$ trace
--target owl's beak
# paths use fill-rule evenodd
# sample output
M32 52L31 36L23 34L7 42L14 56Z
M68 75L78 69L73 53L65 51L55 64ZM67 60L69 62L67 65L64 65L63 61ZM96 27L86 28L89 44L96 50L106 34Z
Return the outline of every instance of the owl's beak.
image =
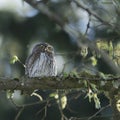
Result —
M47 46L45 49L45 51L50 52L48 53L53 53L52 47L51 46Z

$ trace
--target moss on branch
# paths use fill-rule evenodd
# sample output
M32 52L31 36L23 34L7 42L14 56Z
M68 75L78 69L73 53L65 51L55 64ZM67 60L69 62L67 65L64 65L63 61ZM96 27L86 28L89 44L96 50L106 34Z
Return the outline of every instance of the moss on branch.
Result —
M44 90L42 89L67 89L84 88L85 86L85 81L89 82L89 84L93 84L98 87L97 88L97 89L102 90L108 91L112 88L120 89L120 77L112 76L109 77L105 79L95 75L88 75L87 73L87 77L84 75L75 76L73 75L61 76L51 77L35 78L31 78L25 77L10 79L0 78L0 90L22 90L26 91L38 89Z

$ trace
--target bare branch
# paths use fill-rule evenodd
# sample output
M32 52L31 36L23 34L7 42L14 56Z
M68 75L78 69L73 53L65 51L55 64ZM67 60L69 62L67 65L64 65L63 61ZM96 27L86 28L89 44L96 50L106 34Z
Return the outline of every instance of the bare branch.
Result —
M37 1L33 0L23 0L26 2L34 8L38 10L43 14L47 16L52 20L56 22L61 28L64 26L64 23L60 17L51 12L48 8L44 3L40 3L36 0Z
M20 108L20 109L17 114L15 118L15 120L19 120L18 119L23 111L24 109L24 107Z
M73 1L75 4L76 2L76 5L86 11L88 14L93 16L98 20L105 25L109 26L111 28L115 28L115 26L107 21L104 20L95 13L93 12L89 9L81 4L79 4L81 3L76 0L70 0ZM118 29L119 31L119 27L117 27L118 30L114 30L119 34L119 33Z
M90 27L91 17L90 13L89 15L89 20L88 21L86 30L84 34L86 36L88 31Z
M106 104L106 106L101 108L100 110L90 117L87 119L90 120L92 119L101 112L111 106L110 105L109 103L107 106Z

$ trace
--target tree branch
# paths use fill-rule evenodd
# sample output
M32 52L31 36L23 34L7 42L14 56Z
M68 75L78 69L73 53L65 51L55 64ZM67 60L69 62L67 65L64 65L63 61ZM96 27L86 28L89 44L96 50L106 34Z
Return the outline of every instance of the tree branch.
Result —
M38 10L43 14L47 16L49 16L47 17L54 21L56 22L54 23L56 23L62 28L64 25L64 23L60 17L52 13L48 8L49 7L45 7L47 6L43 3L40 3L36 0L37 1L33 0L23 0L34 8Z
M89 9L81 4L79 4L81 3L76 0L69 0L72 1L75 3L76 3L76 5L86 11L88 14L93 16L97 19L102 23L105 25L107 25L113 28L113 25L108 22L104 20L95 13L93 12Z
M51 77L36 78L32 78L22 77L20 79L14 78L16 79L4 79L4 80L0 78L0 90L21 90L26 91L38 89L44 90L45 89L69 89L82 88L80 87L84 88L85 86L84 82L86 81L84 80L91 82L89 83L95 84L101 91L101 89L107 91L105 90L109 91L113 86L113 82L111 81L115 81L119 83L118 86L119 89L120 87L120 77L114 77L106 79L106 80L97 76L88 76L87 74L87 77L83 76L81 76L77 77L68 75L67 77L59 77L61 76ZM104 85L101 85L100 87L101 81L104 82Z

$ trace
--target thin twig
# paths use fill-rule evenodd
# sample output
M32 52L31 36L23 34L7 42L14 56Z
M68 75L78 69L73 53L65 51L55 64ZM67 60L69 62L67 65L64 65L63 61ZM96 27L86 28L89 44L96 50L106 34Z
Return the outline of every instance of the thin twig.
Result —
M104 20L95 13L93 12L89 9L81 4L79 4L81 3L76 0L70 0L73 1L75 3L76 3L77 6L83 9L89 14L93 16L100 21L100 22L105 24L106 25L111 26L109 27L114 28L114 26L107 21ZM118 30L116 30L116 31L119 35Z
M87 119L90 120L96 116L98 114L107 108L110 107L110 104L106 105L106 106L101 108L100 110L90 117Z
M91 18L91 14L89 14L89 19L87 25L86 32L85 30L84 36L86 36L86 34L87 34L90 27Z
M17 114L15 118L15 120L18 120L24 109L24 105L23 107L21 107Z

